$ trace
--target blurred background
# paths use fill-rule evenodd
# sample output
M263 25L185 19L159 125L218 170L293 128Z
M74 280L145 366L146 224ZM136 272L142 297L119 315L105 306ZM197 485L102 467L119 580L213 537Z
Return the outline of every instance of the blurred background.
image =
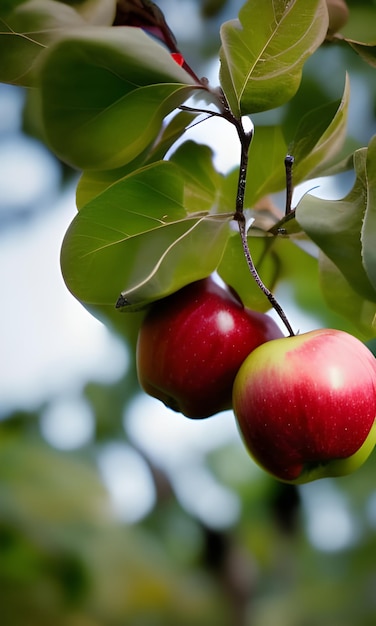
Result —
M31 101L22 89L0 83L0 612L4 626L215 626L373 626L376 622L376 459L374 454L355 475L337 480L327 479L297 488L277 483L256 467L243 448L231 411L204 421L191 421L141 393L134 370L134 337L127 343L86 311L66 289L59 268L59 253L64 234L75 213L75 189L79 175L57 161L40 139ZM191 67L217 85L220 23L235 16L242 3L234 0L160 0L159 4ZM306 65L315 89L330 95L343 81L345 68L350 74L351 96L349 135L354 146L366 145L376 130L376 84L374 71L349 49L326 45ZM326 307L312 314L311 293L317 277L311 275L297 291L282 285L279 297L294 327L303 331L334 323ZM238 163L238 146L231 128L214 119L190 129L188 137L213 146L217 167L225 174ZM364 41L375 39L376 2L350 2L349 35ZM318 181L317 195L340 197L351 182L341 179L341 187L334 181ZM254 123L270 123L278 111L255 116Z

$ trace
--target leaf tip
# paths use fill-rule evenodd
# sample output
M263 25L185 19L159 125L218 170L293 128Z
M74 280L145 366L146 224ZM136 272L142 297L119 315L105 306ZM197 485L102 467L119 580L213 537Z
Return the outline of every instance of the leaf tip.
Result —
M116 309L122 308L130 305L130 302L125 298L126 297L122 294L121 293L117 300L115 306Z

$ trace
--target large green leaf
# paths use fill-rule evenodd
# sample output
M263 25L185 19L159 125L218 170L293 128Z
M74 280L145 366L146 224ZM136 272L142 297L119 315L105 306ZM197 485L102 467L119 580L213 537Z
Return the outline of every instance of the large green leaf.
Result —
M213 165L213 151L207 146L190 141L186 141L181 145L171 157L170 160L178 165L184 177L185 185L184 205L188 212L209 211L214 208L217 213L220 203L220 196L222 181L222 177Z
M352 322L360 334L362 339L368 339L376 335L376 304L363 297L352 287L343 274L333 262L325 255L321 253L319 259L321 289L328 305L331 309Z
M196 115L192 113L181 111L174 116L164 127L160 135L154 143L132 161L121 167L113 170L88 170L83 173L77 186L76 199L78 209L87 204L90 200L103 191L112 184L138 168L145 164L150 164L164 158L168 150L185 131Z
M102 28L88 27L82 34L69 36L52 47L46 55L41 72L42 101L46 134L52 148L62 159L81 169L112 169L120 167L134 159L156 138L165 116L183 102L199 85L175 62L164 48L149 37L140 29L128 27L116 28Z
M78 210L90 202L94 198L100 194L106 189L143 165L144 158L144 153L141 153L137 158L119 168L108 170L85 170L79 180L76 191L76 202Z
M237 116L275 108L286 102L295 94L300 82L302 69L306 60L324 40L328 25L328 16L325 0L248 0L240 11L238 20L231 20L223 25L221 31L222 48L220 53L221 65L220 76L221 84L233 112Z
M300 182L309 176L313 177L319 174L325 166L341 148L345 139L350 95L350 84L347 76L342 99L338 102L332 102L324 105L305 114L299 124L294 137L289 146L289 152L295 157L294 176L295 182Z
M369 194L369 187L366 168L367 156L367 149L362 149L354 152L354 168L356 175L356 180L352 189L343 200L324 200L308 195L304 196L296 209L296 219L303 229L325 254L339 269L354 290L365 299L376 302L376 291L367 274L364 267L361 234L368 204Z
M116 11L117 0L61 0L67 4L73 4L75 10L81 14L88 23L95 25L110 25L113 23Z
M161 132L147 156L146 161L148 164L165 158L167 152L173 145L184 133L194 121L198 114L183 110L176 113L164 126Z
M115 305L121 292L125 301L135 308L173 292L185 284L209 275L219 263L229 233L227 216L221 215L211 215L207 212L188 214L184 205L184 182L183 175L177 166L168 162L161 162L146 167L124 178L108 188L82 208L73 221L64 239L61 259L63 274L68 287L76 297L86 304Z
M350 45L353 50L358 53L361 58L373 67L376 67L376 43L366 43L360 42L345 38L345 41ZM373 21L376 18L375 13L372 17Z
M3 17L7 16L18 6L27 1L25 0L2 0L1 9L1 13Z
M85 21L74 9L67 5L53 0L30 0L15 7L13 11L5 17L0 18L0 81L25 86L34 86L36 79L38 66L37 61L51 43L57 40L73 29L85 27Z
M376 229L376 134L370 142L368 147L366 161L366 197L365 199L366 207L361 235L362 241L362 245L363 263L369 279L376 292L376 243L375 239Z
M287 153L287 145L280 125L272 126L260 126L256 127L249 154L246 194L246 206L251 206L265 195L283 189L285 185L285 176L284 159Z

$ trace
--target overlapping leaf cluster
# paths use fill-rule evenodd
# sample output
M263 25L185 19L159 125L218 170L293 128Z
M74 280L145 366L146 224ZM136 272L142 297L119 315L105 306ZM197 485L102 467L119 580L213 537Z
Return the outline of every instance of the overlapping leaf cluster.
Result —
M77 190L78 212L66 234L62 249L62 269L68 288L86 307L113 313L121 295L122 309L132 311L216 270L239 293L246 304L264 311L269 306L248 273L232 218L237 190L237 170L225 176L215 170L210 149L188 140L175 149L197 113L177 110L191 97L205 99L208 110L223 114L221 91L195 79L173 59L168 49L139 28L113 25L116 8L116 0L81 0L73 3L51 0L23 0L10 3L0 22L0 80L28 87L39 93L40 111L46 141L59 158L83 172ZM280 279L288 279L293 246L279 237L309 237L319 248L323 291L332 307L358 325L363 334L372 336L376 309L376 257L372 241L375 221L376 154L374 140L369 147L357 151L337 167L337 171L353 168L357 177L352 191L342 201L322 201L307 195L287 220L270 210L265 221L257 219L250 246L270 288ZM327 39L328 17L325 0L247 0L237 18L222 25L219 83L234 119L279 107L300 96L304 64ZM256 126L250 153L245 205L259 219L259 202L285 186L284 158L287 152L295 157L294 183L333 172L333 160L344 142L350 94L349 80L344 76L344 93L335 101L312 106L291 130L291 123ZM350 45L372 65L374 46L349 40Z

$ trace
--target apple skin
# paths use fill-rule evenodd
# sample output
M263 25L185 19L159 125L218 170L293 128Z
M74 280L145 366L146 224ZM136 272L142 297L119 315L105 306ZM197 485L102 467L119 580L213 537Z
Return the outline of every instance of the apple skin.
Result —
M298 484L325 477L346 475L357 469L369 456L376 444L376 359L363 343L351 335L342 331L329 329L320 329L303 334L272 341L257 348L243 363L235 379L233 391L233 407L239 429L246 447L250 454L259 465L279 480Z
M205 418L221 411L232 408L232 387L237 371L249 353L263 342L284 336L280 329L273 319L264 314L245 308L235 292L218 284L210 277L191 284L154 304L144 320L139 333L136 354L137 371L140 384L148 394L161 400L165 405L191 418Z

